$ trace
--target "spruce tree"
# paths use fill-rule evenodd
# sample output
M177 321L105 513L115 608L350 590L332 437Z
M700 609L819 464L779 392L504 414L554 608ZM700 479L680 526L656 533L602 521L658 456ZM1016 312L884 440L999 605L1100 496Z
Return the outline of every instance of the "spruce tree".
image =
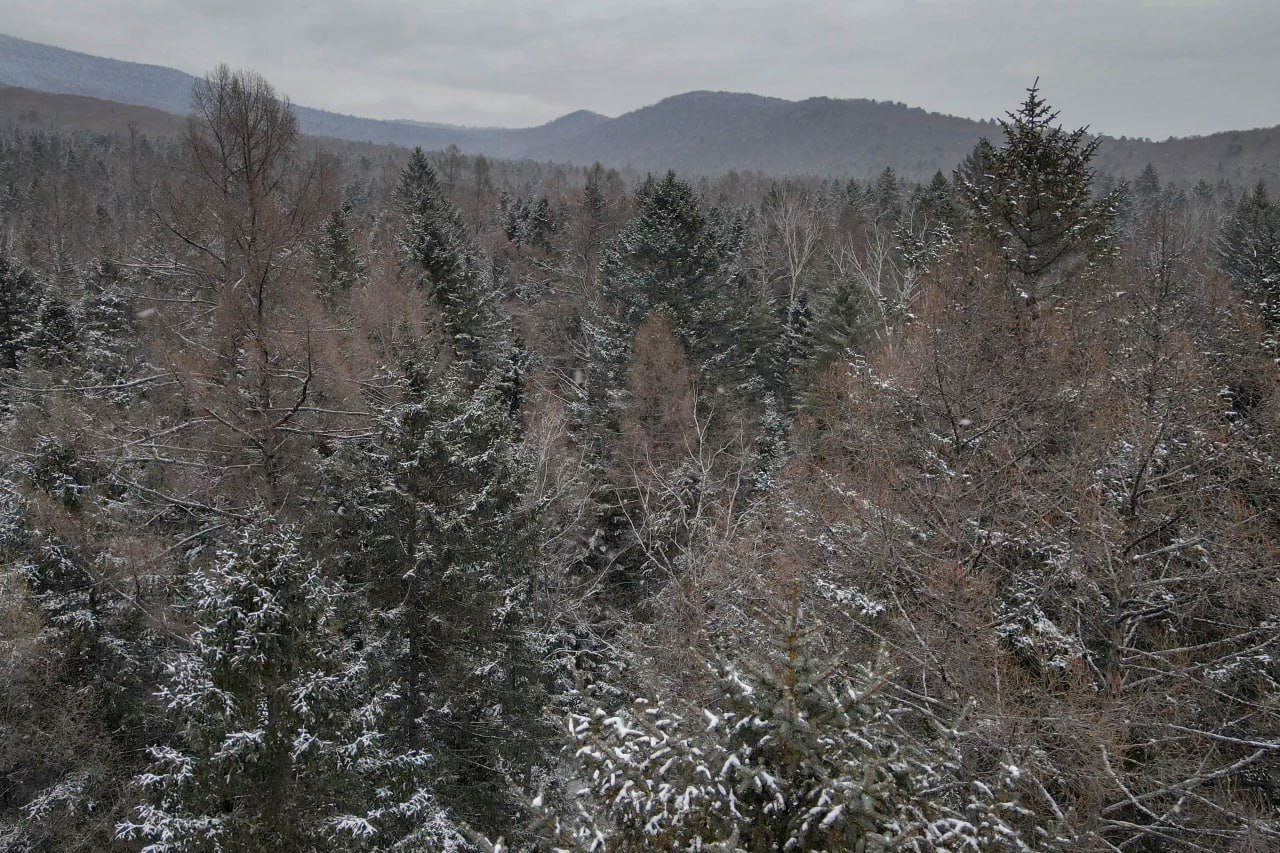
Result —
M1068 132L1054 124L1058 116L1039 95L1038 85L1033 85L1020 108L1001 121L1005 144L999 150L982 140L958 173L960 186L978 225L1001 250L1010 268L1034 281L1079 260L1092 260L1114 249L1112 227L1120 194L1119 189L1096 199L1094 195L1095 172L1090 165L1101 139L1087 140L1087 127Z
M868 292L855 281L845 278L834 278L821 294L815 318L808 333L809 358L805 367L809 376L819 373L837 361L848 358L866 346L876 326L878 309Z
M484 270L460 213L452 202L421 149L415 148L402 174L396 193L397 203L407 221L398 241L402 263L412 272L419 275L441 314L446 335L451 344L453 357L464 365L468 381L477 385L490 370L506 361L497 295L491 277Z
M700 368L707 374L709 386L750 398L779 382L775 350L780 335L762 294L752 287L740 266L740 252L745 233L743 220L717 211L705 212L691 186L669 171L662 179L648 178L636 193L637 215L607 247L601 265L604 293L629 328L634 329L654 311L663 313Z
M921 221L916 224L931 238L945 242L958 237L965 223L965 212L962 207L953 181L939 169L928 184L923 187L915 207L916 217Z
M192 578L190 595L195 627L188 646L176 652L167 665L168 676L160 694L175 739L150 748L151 767L135 779L142 801L118 830L119 838L146 842L148 851L352 850L386 846L414 834L439 844L453 838L446 819L422 781L431 759L425 752L393 748L383 729L394 694L388 686L371 684L376 647L359 648L337 620L343 593L321 575L317 564L303 556L299 534L263 513Z
M963 159L953 174L953 181L961 196L972 207L975 198L989 191L995 179L998 155L997 150L986 137L982 137Z
M1133 187L1134 193L1140 200L1148 203L1155 200L1161 193L1161 183L1159 174L1153 164L1148 163L1135 181Z
M10 642L24 636L40 653L24 662L20 654L7 662L0 697L0 719L4 719L0 750L0 848L22 851L69 849L75 845L106 849L113 839L114 821L121 817L120 791L137 768L148 725L145 702L162 644L137 599L150 586L144 573L131 566L134 584L125 591L107 544L118 529L114 516L127 502L109 488L107 472L78 437L46 435L37 438L32 453L16 466L5 465L0 476L0 582L5 592L0 644L16 654L23 644Z
M349 204L344 203L327 219L322 227L320 237L313 251L320 296L329 301L349 290L363 280L366 272L366 264L357 243L352 221L352 212Z
M625 405L625 378L632 348L632 329L606 301L597 298L589 301L583 312L574 344L576 357L581 365L574 383L574 394L570 401L570 414L580 441L589 451L592 458L598 460L607 454L609 443L619 434L621 413Z
M375 410L376 431L368 441L347 446L326 463L329 485L337 516L328 548L342 572L367 592L366 629L385 654L380 677L395 690L394 737L397 742L434 755L433 791L468 821L489 828L502 825L512 811L504 777L520 773L537 750L536 737L541 706L532 603L534 509L526 501L528 471L500 385L492 378L473 388L456 364L442 371L428 352L420 348L409 353L390 390L392 396Z
M871 201L876 222L891 228L903 217L903 208L902 187L893 168L886 167L879 175L871 191Z
M545 196L534 198L525 195L513 196L505 192L500 197L501 222L503 230L509 240L515 245L550 250L551 240L558 227L549 201Z
M19 358L28 343L34 320L33 313L40 300L41 289L35 276L8 253L0 248L0 369L12 369L17 367Z
M708 661L714 677L713 701L689 711L674 702L638 699L618 710L588 698L586 712L573 715L570 724L575 779L583 779L571 811L545 798L544 832L557 848L597 851L712 850L736 853L775 851L1030 851L1015 824L1023 814L1006 787L1019 775L1016 766L1002 765L985 782L965 766L959 733L928 706L899 694L878 665L837 666L817 656L814 639L794 596L787 614L761 613L767 642L752 644L759 651L722 654Z
M1250 193L1243 198L1233 214L1224 222L1217 246L1217 254L1220 266L1257 306L1265 318L1274 325L1280 325L1280 207L1269 199L1265 184L1259 182Z

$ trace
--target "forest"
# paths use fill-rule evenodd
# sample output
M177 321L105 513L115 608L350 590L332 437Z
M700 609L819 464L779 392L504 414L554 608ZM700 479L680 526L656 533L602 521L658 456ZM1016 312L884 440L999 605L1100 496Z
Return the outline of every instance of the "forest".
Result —
M261 75L220 67L196 84L186 129L172 134L0 128L0 851L304 851L1258 851L1280 850L1280 307L1280 187L1103 174L1094 161L1104 140L1064 127L1035 85L953 171L916 184L886 169L876 178L649 175L304 137L292 108Z

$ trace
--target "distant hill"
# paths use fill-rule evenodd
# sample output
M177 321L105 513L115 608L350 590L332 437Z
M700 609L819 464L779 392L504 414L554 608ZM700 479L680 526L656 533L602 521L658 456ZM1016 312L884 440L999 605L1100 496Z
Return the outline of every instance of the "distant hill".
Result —
M572 138L529 151L528 156L582 163L599 161L646 171L670 168L692 173L717 173L731 168L775 174L872 175L890 165L906 177L925 178L940 168L949 170L969 151L980 136L993 134L995 126L885 102L817 98L796 102L753 95L718 92L693 92L669 98L596 126Z
M585 165L596 162L643 171L674 169L689 174L718 174L733 170L751 170L777 175L817 175L868 178L889 165L906 178L923 180L939 169L949 173L981 136L998 137L1000 129L992 122L948 116L896 103L859 99L813 98L797 102L748 94L701 91L677 95L615 118L581 110L533 128L473 128L411 120L384 121L295 106L303 133L356 141L440 149L455 145L464 152L508 159L531 159ZM0 85L99 99L98 104L59 102L60 122L67 123L76 108L102 119L105 101L151 108L173 114L186 114L195 77L173 69L107 59L0 35ZM1151 162L1166 179L1193 181L1197 178L1280 182L1280 131L1279 127L1160 142L1106 139L1097 160L1100 170L1122 177L1134 177ZM0 105L0 118L15 112L8 104ZM8 90L0 98L31 100Z
M131 125L141 132L152 136L175 136L185 128L185 119L181 116L154 108L77 95L55 94L23 88L0 86L0 127L18 127L29 130L56 131L89 130L102 133L125 134Z
M156 109L175 114L185 114L190 110L192 89L198 78L175 69L97 57L0 34L0 85L91 98ZM306 134L369 142L439 149L454 145L468 152L511 158L522 157L524 149L550 145L591 127L595 123L609 120L604 116L581 110L539 127L518 129L460 127L446 124L368 119L296 105L300 128Z

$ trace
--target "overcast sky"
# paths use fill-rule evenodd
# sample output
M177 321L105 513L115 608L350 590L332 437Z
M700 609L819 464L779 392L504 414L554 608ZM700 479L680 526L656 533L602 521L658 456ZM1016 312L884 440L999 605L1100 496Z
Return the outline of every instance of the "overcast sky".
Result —
M798 99L817 95L901 101L928 109L976 118L997 116L1013 106L1038 74L1045 95L1070 125L1087 124L1104 133L1160 137L1280 124L1280 0L829 0L825 2L752 2L745 0L560 0L556 2L385 0L0 0L0 29L12 35L99 55L169 66L200 75L218 63L255 68L299 104L373 117L509 126L537 124L580 107L614 115L696 88L741 91Z

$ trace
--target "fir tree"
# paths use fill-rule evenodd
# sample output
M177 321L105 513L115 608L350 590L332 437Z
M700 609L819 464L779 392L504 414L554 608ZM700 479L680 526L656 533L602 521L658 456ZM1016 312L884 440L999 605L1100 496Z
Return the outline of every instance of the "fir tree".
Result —
M445 331L451 343L454 358L465 366L468 381L478 385L491 370L503 361L501 341L502 333L496 293L490 276L486 275L470 239L460 213L450 200L422 150L418 147L411 155L396 192L397 203L408 220L399 239L401 258L406 267L421 274L441 314Z
M808 334L808 343L811 353L806 366L806 373L811 376L824 370L837 361L848 358L865 347L875 327L877 309L866 290L856 282L845 278L834 278L821 295L815 319Z
M708 385L750 396L778 382L773 343L779 338L763 296L750 286L739 265L740 253L745 233L741 218L707 215L690 186L671 172L661 179L648 178L636 194L638 214L607 247L601 265L604 293L629 328L634 329L655 310L665 314L679 338L709 378Z
M902 188L896 174L892 168L886 167L879 175L871 191L871 201L876 221L888 227L895 225L903 216L903 207Z
M1219 265L1259 308L1265 318L1275 325L1280 325L1280 206L1270 200L1264 183L1260 182L1243 198L1233 214L1224 223L1217 247Z
M1001 766L990 785L966 770L958 733L929 707L899 696L885 674L873 666L835 667L818 658L805 619L793 595L789 614L762 614L773 641L772 653L723 655L712 661L716 700L692 714L673 703L638 700L616 711L587 700L589 711L571 717L572 754L584 787L574 795L576 814L546 802L544 830L556 847L591 851L714 850L735 853L762 851L1029 851L1014 823L1024 814L1003 786L1019 775L1014 765Z
M35 276L7 252L0 250L0 369L14 369L18 364L18 359L28 344L33 325L33 313L40 301L41 289Z
M104 259L85 277L82 295L78 298L75 311L79 319L79 336L83 341L81 368L84 378L82 384L97 389L87 393L102 396L115 403L124 404L133 400L136 390L124 387L114 387L137 375L145 366L139 339L141 331L135 306L127 291L128 281L124 272L117 266Z
M366 271L366 264L357 243L352 221L352 212L349 203L344 203L324 222L318 242L312 252L321 296L330 301L363 281Z
M527 471L501 388L491 380L472 390L454 365L441 375L425 351L414 351L396 381L396 397L376 412L377 433L368 443L349 446L328 462L329 482L339 516L330 547L343 572L365 590L372 610L367 626L386 656L382 677L400 697L394 705L396 741L433 754L436 795L470 821L488 827L500 825L511 812L504 775L518 772L533 753L541 704L531 606L533 508L526 503Z
M5 688L0 691L0 719L4 719L0 772L6 781L0 793L0 847L21 851L64 849L76 844L105 849L111 842L120 791L136 768L147 726L143 697L152 681L160 645L135 597L147 582L136 573L132 596L119 589L105 542L113 535L109 507L124 503L106 489L106 473L77 438L41 436L26 462L0 480L0 582L12 598L5 618L20 613L33 621L35 646L43 651L35 668L11 661L5 670ZM13 639L21 623L17 620L0 631L3 642ZM15 807L21 816L15 826L4 820Z
M32 307L21 339L16 342L17 365L25 370L60 375L63 380L84 388L87 396L107 399L116 403L125 403L133 399L134 389L116 386L137 372L143 363L140 353L139 326L133 304L125 292L125 279L120 269L109 262L103 261L72 277L69 284L44 291Z
M961 189L979 225L1002 251L1010 268L1032 279L1039 279L1077 259L1090 260L1113 249L1112 229L1119 190L1095 199L1093 192L1095 173L1090 165L1101 139L1086 140L1087 127L1069 133L1054 124L1057 115L1040 96L1034 84L1019 110L1001 121L1005 144L999 150L982 141L959 171Z
M1159 174L1153 164L1148 163L1135 181L1133 187L1134 194L1142 201L1149 202L1158 198L1161 192L1161 183Z
M979 139L972 150L966 155L953 174L953 182L966 202L972 203L972 199L990 191L995 178L998 154L996 149L986 137Z
M953 181L939 170L921 191L915 209L916 218L920 220L917 224L932 242L947 242L960 235L965 223L965 212L962 207Z
M382 729L394 694L384 686L372 686L370 660L376 648L357 649L337 620L341 594L301 552L298 533L265 517L243 529L191 583L195 628L188 648L179 651L167 666L168 679L160 694L176 740L150 748L151 767L135 780L143 801L118 829L120 839L147 841L147 851L357 849L388 845L413 833L442 845L454 838L442 812L421 780L431 759L422 751L392 749Z
M603 299L590 300L584 311L575 341L575 354L580 364L574 384L575 393L570 402L570 412L577 432L593 458L598 460L606 454L610 443L619 434L621 413L625 405L625 378L632 347L632 330Z
M558 228L548 199L544 196L535 199L525 196L513 196L504 192L500 199L501 220L504 233L513 244L547 250L551 248L551 239Z

